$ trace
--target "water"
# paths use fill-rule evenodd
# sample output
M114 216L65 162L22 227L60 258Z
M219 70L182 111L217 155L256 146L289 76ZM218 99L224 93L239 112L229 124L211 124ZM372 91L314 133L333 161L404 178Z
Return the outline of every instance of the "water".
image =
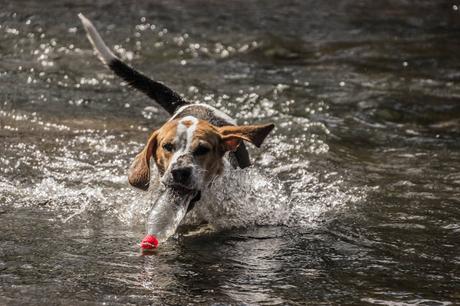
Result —
M247 2L159 1L152 3L69 1L24 1L1 1L0 20L0 305L41 305L49 303L66 305L187 304L312 304L456 305L460 303L460 205L460 96L459 77L460 13L456 3L445 1L336 1L332 2L294 1ZM148 206L154 196L127 187L127 168L153 128L164 122L168 116L143 96L124 87L95 58L77 17L79 11L93 20L108 43L118 55L155 78L166 82L190 100L209 103L236 117L240 123L274 122L277 127L261 149L250 148L256 166L221 179L222 192L204 196L196 208L213 219L213 229L196 225L191 214L180 235L169 241L156 256L140 257L138 244L144 235ZM211 203L229 203L219 210Z

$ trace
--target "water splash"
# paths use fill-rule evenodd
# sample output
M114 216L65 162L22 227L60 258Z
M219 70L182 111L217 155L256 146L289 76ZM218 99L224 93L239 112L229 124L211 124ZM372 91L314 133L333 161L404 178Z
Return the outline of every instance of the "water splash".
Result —
M365 198L365 191L358 188L346 189L343 179L338 178L338 175L331 174L328 181L320 181L318 173L308 173L308 164L291 165L290 170L302 169L301 174L295 182L281 182L276 175L286 170L285 168L273 169L269 172L253 167L246 169L226 169L222 177L216 178L209 193L203 193L202 199L196 206L188 221L193 223L202 219L209 222L216 228L220 229L236 227L246 227L258 225L307 226L314 226L327 219L327 213L340 210Z
M110 135L106 131L90 130L81 130L74 135L64 137L57 135L55 139L45 139L40 143L29 145L21 142L8 144L4 144L4 148L17 158L1 158L2 171L5 175L0 181L1 196L4 203L19 206L36 206L56 211L58 218L67 223L75 219L84 219L87 215L102 211L108 217L117 219L122 223L135 225L144 224L150 207L158 196L158 185L153 184L149 193L142 193L129 187L126 178L126 170L131 157L142 144L134 142L127 143L124 135ZM247 169L226 169L221 177L216 178L211 189L203 193L202 198L184 221L189 224L198 224L204 220L210 222L215 229L264 225L301 226L314 226L329 218L330 213L339 211L365 198L366 192L364 187L350 187L342 176L335 172L322 172L312 168L309 162L292 161L288 164L279 163L290 146L285 138L278 136L267 141L267 151L258 158L257 165ZM2 112L2 116L22 127L19 123L26 122L38 128L49 128L58 132L65 132L69 130L67 126L50 124L35 116L30 117L12 112ZM297 124L298 117L292 124L303 125L305 129L323 134L327 132L327 128L322 125L318 128L314 128L317 124L303 120ZM36 174L34 179L24 181L12 180L7 177L15 177L32 172ZM316 154L325 154L329 148L309 142L304 149L321 148ZM152 168L152 177L159 176L155 168ZM53 152L46 151L49 145L55 147ZM279 143L284 145L284 150L279 150Z

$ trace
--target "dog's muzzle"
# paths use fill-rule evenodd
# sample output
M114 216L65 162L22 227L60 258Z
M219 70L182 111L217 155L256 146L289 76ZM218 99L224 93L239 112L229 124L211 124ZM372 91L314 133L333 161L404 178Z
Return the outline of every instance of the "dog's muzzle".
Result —
M179 167L181 168L176 168L171 170L171 173L174 183L179 184L185 186L189 186L191 182L192 171L192 167Z
M192 193L195 193L199 191L193 179L193 171L192 167L188 166L184 166L180 167L175 167L170 170L169 173L167 172L162 179L162 183L168 188L170 188L183 195L188 195Z

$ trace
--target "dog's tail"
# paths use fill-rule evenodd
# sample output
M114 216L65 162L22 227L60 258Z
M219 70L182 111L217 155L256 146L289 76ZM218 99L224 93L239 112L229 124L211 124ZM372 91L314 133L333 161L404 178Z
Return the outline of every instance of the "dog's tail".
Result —
M106 45L90 20L80 13L78 15L86 31L89 40L96 51L100 60L111 69L114 73L125 81L134 88L139 90L160 104L168 113L172 114L180 107L189 103L182 99L180 95L161 83L153 80L131 67L119 59Z

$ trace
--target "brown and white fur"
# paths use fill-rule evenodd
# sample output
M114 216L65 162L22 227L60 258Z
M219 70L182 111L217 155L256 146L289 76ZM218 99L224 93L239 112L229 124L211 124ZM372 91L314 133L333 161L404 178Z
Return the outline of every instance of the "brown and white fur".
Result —
M187 198L192 198L192 204L200 199L201 193L207 191L213 180L222 173L224 165L228 161L234 167L244 168L250 165L248 153L243 142L249 142L259 147L274 126L273 124L251 125L238 126L232 118L211 106L203 104L191 104L185 101L176 93L161 83L150 79L132 68L115 56L105 44L97 31L90 21L81 14L79 15L88 37L102 62L110 68L113 72L131 85L159 103L172 117L160 128L152 132L143 150L135 157L129 170L128 179L130 184L135 187L144 190L149 188L151 178L150 174L151 160L153 160L158 170L160 181L166 188L170 188Z

